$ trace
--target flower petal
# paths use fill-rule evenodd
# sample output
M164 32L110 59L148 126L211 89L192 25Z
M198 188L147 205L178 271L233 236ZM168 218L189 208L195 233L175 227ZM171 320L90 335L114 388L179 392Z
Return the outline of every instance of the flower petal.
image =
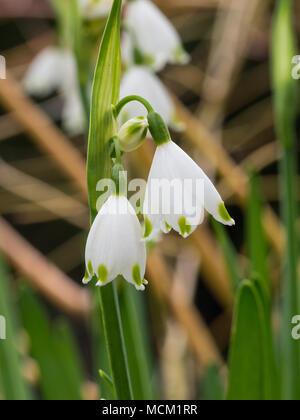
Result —
M138 266L142 277L144 276L146 264L146 250L145 245L141 240L142 233L139 221L132 207L126 198L122 196L111 196L102 207L95 220L91 228L88 238L86 248L86 259L87 273L83 282L88 282L94 274L98 279L97 286L103 286L115 279L119 275L123 275L127 281L142 289L143 284L137 284L133 274L133 267Z
M60 86L60 79L61 75L58 69L60 66L60 49L52 47L47 47L38 54L33 60L25 76L24 83L25 90L30 93L34 95L41 96L46 96L48 95Z
M168 92L158 77L147 68L143 66L134 66L125 72L121 82L120 91L120 99L130 95L138 95L143 97L148 100L155 110L160 113L169 126L171 125L174 119L173 117L174 113L174 107ZM132 102L127 104L122 111L120 117L120 122L123 123L128 120L138 116L147 116L147 112L144 107L144 106L137 102Z
M179 36L171 23L167 18L153 3L148 0L136 0L128 4L125 15L125 22L132 32L138 48L148 60L154 70L159 72L168 62L175 63L186 63L188 60L188 56L184 51Z

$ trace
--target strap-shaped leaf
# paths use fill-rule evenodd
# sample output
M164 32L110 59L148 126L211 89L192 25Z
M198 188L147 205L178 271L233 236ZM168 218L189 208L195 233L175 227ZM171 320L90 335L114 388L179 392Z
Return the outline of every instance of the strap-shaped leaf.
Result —
M92 221L97 213L96 204L98 196L96 190L97 182L101 179L110 177L111 164L108 141L117 133L117 127L111 106L116 104L119 98L119 93L121 66L120 43L120 20L122 0L115 0L106 27L101 44L94 77L91 108L89 137L87 177L88 181L89 202L91 211Z
M0 389L4 399L11 400L25 400L29 398L28 390L21 372L21 359L17 349L17 341L18 331L17 318L12 304L13 298L11 291L9 274L7 270L1 255L0 256L0 317L0 327L2 332L6 338L4 341L3 336L0 337ZM1 329L5 327L5 331Z
M262 298L254 283L249 281L244 281L241 286L238 293L235 317L235 321L230 351L230 365L228 396L228 400L268 400L273 398L273 386L271 382L273 377L273 372L271 372L271 365L267 360L270 356L269 352L270 348L267 345L269 339L266 328L266 318Z

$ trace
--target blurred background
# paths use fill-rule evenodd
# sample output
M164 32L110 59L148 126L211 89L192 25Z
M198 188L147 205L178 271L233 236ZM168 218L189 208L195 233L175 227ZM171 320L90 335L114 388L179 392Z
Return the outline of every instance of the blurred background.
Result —
M256 261L272 285L272 318L275 341L279 331L280 271L284 246L284 234L279 214L278 150L274 125L270 65L270 31L275 2L271 0L155 0L156 4L175 26L192 61L185 65L168 65L158 75L171 94L178 119L186 125L183 133L172 133L174 140L198 162L214 181L236 223L235 227L225 229L208 218L189 239L184 240L175 234L165 235L160 243L149 251L147 274L149 285L143 296L119 283L120 302L130 364L142 363L144 381L138 371L133 378L137 399L199 399L216 400L224 398L228 375L228 358L235 294L239 282L250 275L252 262ZM84 247L89 225L89 213L85 180L86 135L68 132L62 122L64 96L56 90L41 98L25 93L24 77L35 56L45 48L56 44L56 18L50 3L45 0L0 0L0 54L5 57L7 67L6 80L0 80L0 315L5 316L7 340L0 340L0 399L99 399L113 396L108 383L97 372L109 370L103 337L97 291L94 287L84 288L81 284L84 268ZM131 177L146 178L152 161L154 147L148 139L139 150L127 155L126 165ZM299 30L300 4L294 2L294 26ZM99 40L103 22L93 23L92 31Z

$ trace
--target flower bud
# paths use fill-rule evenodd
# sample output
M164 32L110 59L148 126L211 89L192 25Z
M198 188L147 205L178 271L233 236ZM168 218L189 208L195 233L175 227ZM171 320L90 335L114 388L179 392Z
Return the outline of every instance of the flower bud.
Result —
M147 134L148 128L148 120L144 117L137 117L128 121L120 128L118 136L121 150L127 152L133 151L139 147L145 138Z

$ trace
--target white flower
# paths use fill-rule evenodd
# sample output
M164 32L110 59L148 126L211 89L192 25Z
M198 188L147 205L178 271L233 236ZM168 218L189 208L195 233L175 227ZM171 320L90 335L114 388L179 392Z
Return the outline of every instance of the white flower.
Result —
M25 90L34 95L41 96L47 96L56 89L60 87L61 74L60 73L61 54L60 50L54 47L47 47L38 54L34 59L29 67L25 76L24 83Z
M129 2L125 12L125 16L124 21L131 37L131 55L126 55L128 60L125 64L130 65L134 63L134 50L136 46L155 71L161 70L168 62L175 63L185 64L189 61L189 56L183 49L180 38L172 24L152 2L148 0L137 0ZM128 51L128 37L123 40L127 45L125 47Z
M230 217L220 196L210 180L202 170L180 147L171 140L157 147L149 175L145 196L144 207L143 212L145 216L145 238L150 240L160 229L167 234L172 228L184 237L189 236L203 220L203 207L218 221L226 225L231 226L235 224L234 220ZM174 188L170 188L170 182L173 182ZM197 185L202 188L202 192L197 189Z
M167 125L177 130L183 128L181 124L176 121L174 106L168 92L158 77L149 69L143 66L133 66L126 71L121 81L120 92L120 99L130 95L139 95L146 99L163 118L167 123ZM121 112L119 121L124 122L137 116L147 116L147 112L144 107L138 102L131 102L125 106Z
M76 136L82 134L84 130L85 126L85 121L83 108L80 94L78 89L74 88L65 94L65 101L63 106L62 115L62 120L63 128L72 136Z
M42 97L50 94L56 90L63 96L64 102L62 114L62 123L64 128L72 135L77 135L82 133L84 129L84 114L81 101L77 75L77 67L75 58L72 52L53 47L48 47L37 55L31 64L25 76L24 83L25 90L34 95Z
M148 128L148 122L146 117L142 116L143 117L138 117L131 119L124 124L122 126L119 131L118 136L119 141L121 150L126 152L130 152L137 149L141 145L147 134Z
M110 12L113 2L113 0L79 0L79 4L82 16L85 18L90 19L94 19L106 17Z
M142 231L139 221L133 208L125 196L112 195L101 208L92 226L87 240L85 257L86 263L86 274L83 283L87 284L95 274L98 280L97 286L103 286L114 280L118 275L122 275L127 281L135 286L137 290L144 290L147 283L144 279L146 260L146 252L145 243L141 241Z

